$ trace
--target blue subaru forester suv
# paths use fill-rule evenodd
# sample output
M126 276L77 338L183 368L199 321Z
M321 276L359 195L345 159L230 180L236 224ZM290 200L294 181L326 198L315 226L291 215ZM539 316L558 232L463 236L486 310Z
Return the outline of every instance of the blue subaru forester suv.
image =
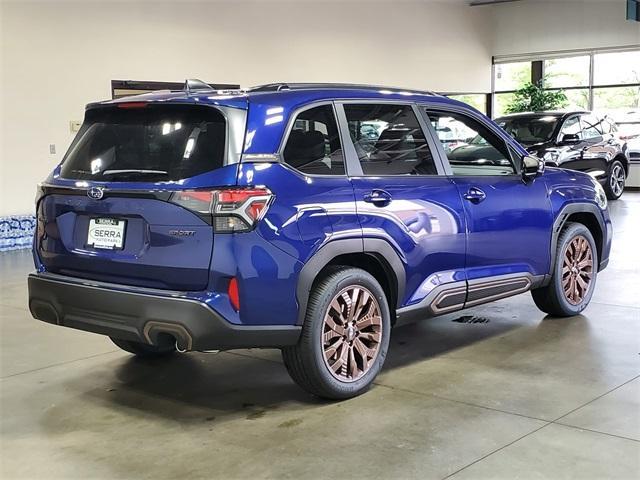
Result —
M432 93L340 84L271 84L247 90L217 91L198 81L186 81L185 91L161 92L87 105L84 123L63 160L37 191L37 230L34 242L35 273L29 276L29 304L32 315L42 321L107 335L121 348L138 356L159 357L178 351L205 351L256 347L281 349L285 366L298 385L319 396L338 400L365 392L380 371L388 349L391 327L530 291L537 306L553 316L575 316L587 306L594 291L597 273L607 265L612 232L605 194L598 182L580 172L547 168L486 117L464 104ZM485 148L464 148L469 142Z

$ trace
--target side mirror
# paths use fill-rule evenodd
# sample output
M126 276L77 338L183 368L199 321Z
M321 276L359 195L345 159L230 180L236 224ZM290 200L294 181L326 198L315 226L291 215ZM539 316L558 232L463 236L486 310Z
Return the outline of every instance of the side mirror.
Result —
M580 139L578 134L565 134L564 136L563 134L561 141L566 144L572 144L579 143Z
M530 155L526 155L522 157L522 161L521 170L523 179L530 180L543 173L544 172L545 164L543 160L535 156Z

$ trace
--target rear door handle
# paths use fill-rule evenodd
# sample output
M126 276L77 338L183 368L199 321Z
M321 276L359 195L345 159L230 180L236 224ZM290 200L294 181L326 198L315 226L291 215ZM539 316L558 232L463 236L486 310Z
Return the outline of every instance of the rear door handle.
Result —
M392 198L391 194L384 190L380 189L375 189L370 192L365 194L363 198L365 202L375 204L373 205L381 207L387 205L391 202Z
M471 187L464 195L464 198L472 203L477 204L481 202L486 198L486 194L479 188L475 187Z

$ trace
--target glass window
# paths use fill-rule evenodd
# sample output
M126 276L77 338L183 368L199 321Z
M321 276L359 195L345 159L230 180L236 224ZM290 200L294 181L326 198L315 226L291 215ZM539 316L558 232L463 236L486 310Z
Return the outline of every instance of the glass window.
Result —
M640 83L640 50L636 51L620 52L594 54L594 85L607 85L631 83Z
M283 154L283 160L289 165L306 174L335 175L345 175L344 160L337 125L332 105L323 105L300 112L294 122L293 128L290 133Z
M573 110L586 110L595 111L603 115L609 115L616 119L623 116L630 110L640 108L640 50L613 52L589 54L585 53L569 57L542 60L546 89L553 90L563 89L568 101L562 108ZM513 99L513 91L530 80L533 62L514 62L494 65L494 97L493 110L496 117L503 115Z
M486 100L487 96L484 94L457 94L455 95L448 95L448 97L465 103L471 106L477 110L481 112L486 114Z
M411 106L407 105L375 104L345 104L344 107L351 137L357 152L364 174L376 176L395 175L433 175L437 174L433 157L427 143L423 132Z
M546 81L546 87L553 88L559 88L581 86L588 86L589 80L590 57L588 56L571 57L548 60L544 60L544 70Z
M605 88L594 88L594 110L605 110L603 111L619 110L623 113L640 107L640 86L631 86L627 87Z
M560 135L561 141L565 135L576 135L578 139L582 139L582 134L580 122L578 115L567 118L564 123L561 129Z
M512 103L515 98L515 95L511 93L504 93L500 94L496 94L494 97L495 101L494 106L494 116L501 116L507 113L507 109L508 105Z
M589 139L596 138L602 135L602 134L599 128L600 126L600 120L592 115L581 115L582 133L583 139Z
M526 83L531 81L531 62L520 62L496 64L494 70L494 85L496 91L503 91L516 90Z
M617 131L617 126L616 128L615 122L612 118L606 115L602 115L599 119L600 121L598 125L598 129L601 133L605 134L609 134Z
M226 123L222 114L214 108L188 105L147 105L139 108L124 108L112 107L89 110L83 125L63 162L61 174L63 178L106 181L168 181L184 179L222 167L225 157Z
M564 90L568 103L564 108L578 110L582 109L587 110L589 109L589 90L585 88L586 89L578 89Z
M516 173L509 151L505 142L478 121L461 114L429 111L428 116L446 152L454 175L463 176L480 176L507 175ZM452 131L455 137L463 137L465 141L452 143L451 139Z
M520 115L495 119L496 123L519 142L524 145L531 145L545 142L550 140L557 127L559 117L551 115L530 114L532 115Z

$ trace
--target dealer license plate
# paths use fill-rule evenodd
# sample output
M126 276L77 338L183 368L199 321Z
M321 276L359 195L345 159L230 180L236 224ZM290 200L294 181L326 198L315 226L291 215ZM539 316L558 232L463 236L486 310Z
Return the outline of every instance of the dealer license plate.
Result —
M122 249L124 244L124 240L126 220L121 220L110 218L91 218L89 224L87 244L97 249Z

